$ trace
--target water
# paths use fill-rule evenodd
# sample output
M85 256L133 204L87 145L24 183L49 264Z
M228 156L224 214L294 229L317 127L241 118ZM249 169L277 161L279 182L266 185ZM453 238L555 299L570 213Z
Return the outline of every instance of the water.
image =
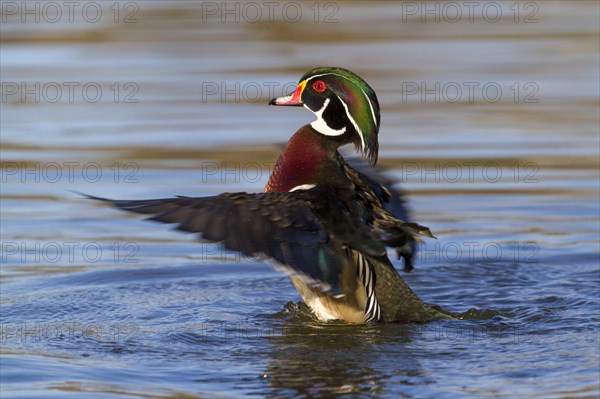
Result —
M23 25L18 10L4 9L2 29L2 155L1 392L3 398L68 398L333 397L448 398L468 397L591 398L600 395L599 209L598 4L594 2L502 2L499 22L477 8L471 23L466 9L458 23L440 3L318 3L318 24L309 3L296 3L303 15L298 22L277 8L271 22L262 2L263 17L252 23L251 9L227 16L194 2L121 2L116 24L113 3L103 3L103 18L93 24L75 11L73 22L40 9L40 23L28 17ZM374 87L382 104L381 161L407 192L415 221L430 227L438 238L422 244L415 272L402 276L424 300L460 314L462 321L360 326L314 322L287 278L260 260L243 258L169 229L79 198L72 190L117 198L150 198L177 194L203 196L228 191L261 191L282 143L312 116L305 110L267 107L268 98L286 94L306 70L319 65L340 65L356 71ZM420 16L425 7L439 7L436 15ZM22 100L21 84L31 91Z

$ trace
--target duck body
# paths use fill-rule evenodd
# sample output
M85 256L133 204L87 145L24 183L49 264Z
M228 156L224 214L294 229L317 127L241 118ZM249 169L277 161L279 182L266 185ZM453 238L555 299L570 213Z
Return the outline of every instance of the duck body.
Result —
M296 189L302 189L303 185L328 184L335 186L350 188L351 182L344 173L336 157L337 147L331 144L327 138L317 132L309 125L304 125L288 141L277 161L265 188L265 192L288 192Z
M305 125L296 132L284 148L265 188L265 192L291 192L299 190L309 190L318 185L330 185L336 192L337 198L346 200L339 204L349 212L356 212L367 224L389 229L389 236L404 245L414 238L413 234L429 234L428 229L415 225L411 229L404 225L400 228L394 223L385 222L385 218L396 219L385 210L384 203L392 197L387 188L352 168L337 151L337 146L333 145L309 125ZM344 262L351 265L340 280L342 294L332 295L308 283L302 277L291 276L292 283L320 321L343 320L356 323L362 323L375 320L388 321L406 320L415 321L425 321L439 316L438 312L425 305L404 282L385 254L379 256L367 255L358 250L343 245L335 256L344 257ZM401 304L397 298L403 299Z
M406 321L423 322L449 316L425 304L405 283L388 258L386 247L396 248L399 252L419 240L419 236L432 236L428 228L412 223L406 223L386 209L397 199L386 185L377 181L376 176L352 167L337 151L342 144L354 143L372 163L376 162L378 146L379 106L373 91L361 78L349 71L339 68L316 68L303 75L294 94L270 101L275 105L302 105L316 114L317 120L300 128L290 139L279 157L263 193L253 194L237 193L201 198L182 197L148 200L121 201L90 197L108 202L124 210L151 215L151 220L177 224L180 230L201 234L204 240L220 242L227 248L249 255L263 254L272 259L277 268L288 274L293 284L316 317L321 321L340 320L353 323Z

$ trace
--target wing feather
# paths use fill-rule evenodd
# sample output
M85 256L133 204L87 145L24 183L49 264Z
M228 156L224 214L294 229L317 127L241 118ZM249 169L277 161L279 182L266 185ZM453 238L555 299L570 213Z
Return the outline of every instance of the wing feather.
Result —
M253 194L241 193L226 193L218 196L198 198L184 197L144 200L113 200L90 196L86 197L106 202L124 210L149 215L152 221L176 224L178 230L201 234L202 239L221 243L228 249L238 251L250 256L265 255L275 260L286 273L304 278L309 284L330 290L339 288L339 280L344 268L352 266L351 258L343 255L345 245L374 256L380 256L385 253L385 248L377 236L370 232L374 230L365 224L361 215L351 213L339 198L333 187L325 186L318 189L285 193L278 192Z

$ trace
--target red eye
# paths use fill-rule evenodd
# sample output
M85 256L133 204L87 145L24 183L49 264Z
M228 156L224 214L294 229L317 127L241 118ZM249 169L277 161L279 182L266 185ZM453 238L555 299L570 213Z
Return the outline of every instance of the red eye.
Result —
M326 84L321 80L316 80L318 81L314 82L312 86L315 91L318 92L323 92L326 88Z

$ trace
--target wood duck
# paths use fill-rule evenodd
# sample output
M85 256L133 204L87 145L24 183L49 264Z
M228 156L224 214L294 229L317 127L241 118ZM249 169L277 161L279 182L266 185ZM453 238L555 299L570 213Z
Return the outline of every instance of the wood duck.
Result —
M201 234L204 240L222 243L227 248L251 256L263 254L274 260L275 266L290 276L293 284L319 321L341 320L352 323L409 321L422 322L450 316L425 304L405 283L388 258L386 247L396 248L403 254L421 235L433 237L428 228L401 220L385 209L394 199L393 193L371 175L361 172L366 167L352 168L337 150L341 145L353 143L372 165L377 162L380 118L379 104L374 92L366 82L351 71L336 67L321 67L310 70L303 76L293 94L271 100L269 104L280 106L303 106L317 115L315 121L300 128L291 138L278 159L263 193L226 193L211 197L183 197L143 200L112 200L89 196L128 211L151 215L150 220L177 224L179 230Z

